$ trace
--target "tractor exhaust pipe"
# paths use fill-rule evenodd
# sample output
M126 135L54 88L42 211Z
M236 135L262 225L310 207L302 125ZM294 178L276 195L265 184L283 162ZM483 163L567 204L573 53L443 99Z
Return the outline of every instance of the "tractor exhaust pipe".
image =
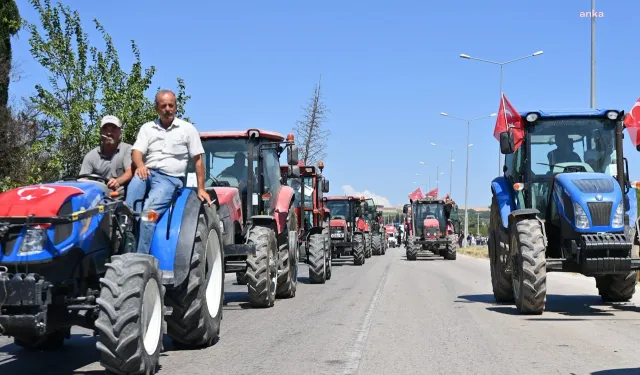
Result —
M623 146L623 128L622 119L618 119L616 122L616 127L615 131L616 135L616 159L617 179L621 189L623 196L625 193L626 186L625 175L624 163Z

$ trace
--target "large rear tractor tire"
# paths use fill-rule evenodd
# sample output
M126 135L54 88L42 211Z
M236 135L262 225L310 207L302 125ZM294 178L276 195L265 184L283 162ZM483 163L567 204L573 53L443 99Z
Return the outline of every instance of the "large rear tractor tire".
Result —
M177 289L167 291L166 304L173 309L172 314L167 317L167 324L168 334L176 344L192 347L204 347L213 345L217 341L220 331L224 290L224 269L223 246L220 233L219 218L214 205L213 210L213 220L209 221L204 212L200 214L191 256L189 276Z
M506 266L510 264L508 244L500 240L499 232L501 225L501 219L496 199L492 199L490 225L488 236L488 247L492 285L494 298L498 303L510 303L515 301L513 291L512 273L507 272Z
M327 266L326 267L326 280L330 280L332 275L332 247L330 233L329 229L325 228L323 231L323 233L325 240L325 253Z
M457 244L454 240L450 240L446 245L444 256L445 261L446 260L456 260L457 256Z
M284 230L289 232L284 242L279 246L279 265L276 297L282 299L295 297L297 288L298 262L299 251L298 246L298 227L297 216L293 206L289 211L287 219L287 228Z
M278 248L276 236L274 230L268 227L258 226L253 226L249 231L246 244L256 246L256 251L255 255L248 255L247 260L247 269L245 278L247 282L249 301L252 307L261 308L272 307L275 302L275 298L277 283L278 262L277 255Z
M353 234L353 241L356 243L353 248L353 257L354 265L362 265L365 263L364 242L364 235L360 234Z
M372 246L371 236L369 233L365 233L364 235L364 239L365 247L364 245L365 254L365 258L371 258L372 256L372 249L371 244Z
M382 255L382 247L381 236L379 235L373 235L372 238L372 253L377 256Z
M514 223L511 229L511 245L517 251L513 259L513 289L515 298L516 306L519 312L523 314L542 314L544 310L546 302L546 272L545 243L541 225L539 221L535 219L522 219Z
M166 330L164 319L165 312L164 299L165 289L161 282L161 272L156 258L146 254L129 253L111 257L111 262L106 264L107 270L104 277L100 279L101 288L100 296L96 301L99 307L98 317L94 325L98 333L97 349L100 353L100 364L111 374L154 374L157 370L162 344L163 334Z
M417 256L418 248L415 244L415 238L412 236L408 238L406 252L407 259L412 261L417 260Z
M310 236L309 241L309 279L311 284L324 284L326 280L326 256L324 243L326 242L323 234L315 234Z

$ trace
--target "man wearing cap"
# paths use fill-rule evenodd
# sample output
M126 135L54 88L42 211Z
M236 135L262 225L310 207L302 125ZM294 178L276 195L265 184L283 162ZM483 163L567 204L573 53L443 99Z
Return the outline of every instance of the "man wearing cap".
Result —
M115 116L108 115L102 118L100 132L101 137L100 146L94 148L85 155L79 174L94 174L99 175L108 180L107 186L111 189L119 192L121 196L124 195L124 186L132 179L131 163L132 165L131 153L132 145L121 142L122 125L120 120Z

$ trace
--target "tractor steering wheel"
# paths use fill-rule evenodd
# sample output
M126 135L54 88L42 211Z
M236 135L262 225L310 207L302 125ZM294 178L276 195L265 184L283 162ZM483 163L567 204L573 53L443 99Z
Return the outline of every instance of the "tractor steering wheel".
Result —
M104 177L100 175L94 174L81 174L83 175L79 175L74 178L67 178L64 180L71 180L75 179L76 180L82 178L84 178L95 179L105 183L106 184L108 184L109 180Z

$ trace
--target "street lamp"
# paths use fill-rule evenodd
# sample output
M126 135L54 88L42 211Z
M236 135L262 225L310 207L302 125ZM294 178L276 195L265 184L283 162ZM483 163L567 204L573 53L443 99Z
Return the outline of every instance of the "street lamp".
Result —
M466 54L461 54L459 55L461 58L478 61L485 62L500 66L500 97L502 101L503 83L503 66L517 61L532 57L538 56L544 54L541 50L526 56L504 62L497 62L473 57ZM499 168L498 176L502 175L501 166L501 155L500 148L498 148L499 164L498 162ZM593 86L594 74L595 74L592 69L592 84ZM592 20L592 28L594 22ZM594 58L592 52L592 60ZM593 39L593 32L592 34L592 41ZM595 100L594 98L591 99Z
M493 117L497 116L497 112L490 115L477 118L471 120L458 117L447 114L448 113L441 112L440 114L443 116L449 117L467 122L467 132L466 165L466 169L465 192L465 227L464 232L466 236L468 232L468 189L469 157L469 149L473 144L469 144L470 132L470 123L474 121L486 118ZM466 238L465 236L464 242L466 245Z
M449 194L451 197L452 191L452 180L453 174L452 172L454 159L453 158L453 151L455 148L450 147L431 142L430 144L435 147L440 147L448 149L450 152L450 158L451 156L450 163L450 185Z

